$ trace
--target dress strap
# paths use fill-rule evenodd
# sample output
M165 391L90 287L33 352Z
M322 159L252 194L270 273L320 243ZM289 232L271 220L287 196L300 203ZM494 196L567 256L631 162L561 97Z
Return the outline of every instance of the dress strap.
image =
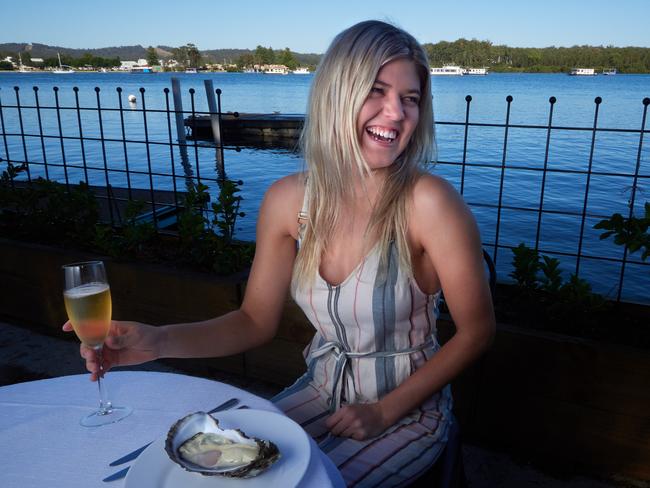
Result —
M305 190L301 209L298 213L297 217L298 227L298 245L300 246L304 233L306 225L309 220L308 206L309 196L309 190L308 179L305 179Z
M427 341L420 345L409 348L393 351L355 352L346 350L342 344L336 341L328 341L310 353L311 358L314 359L327 354L333 354L336 362L332 392L333 392L329 402L330 413L334 412L340 408L341 402L342 390L345 376L354 379L350 369L348 359L353 358L382 358L400 356L415 353L434 346L433 338L429 337Z

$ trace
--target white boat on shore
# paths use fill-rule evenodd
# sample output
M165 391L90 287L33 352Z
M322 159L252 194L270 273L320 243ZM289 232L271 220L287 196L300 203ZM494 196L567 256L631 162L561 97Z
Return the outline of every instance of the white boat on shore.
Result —
M613 75L617 75L617 70L616 68L613 68L609 69L604 69L602 73L603 75L607 75L611 76Z
M293 74L310 74L309 69L305 67L299 67L292 71Z
M21 54L20 53L18 54L19 58L18 72L22 73L26 73L31 71L29 70L23 65L22 60Z
M442 67L434 67L430 68L430 74L433 76L463 76L464 70L460 66L454 65L446 65Z
M59 74L71 74L75 72L71 67L67 65L63 65L61 61L60 55L58 52L57 54L59 65L59 67L52 70L52 73Z
M464 75L480 75L478 76L487 75L488 73L488 69L486 68L467 68L465 69L464 70Z
M193 74L197 74L198 72L197 68L187 68L185 71L185 73Z
M280 65L272 65L263 70L264 75L265 74L278 74L285 75L289 73L288 67L287 69L286 66Z
M570 71L569 75L572 76L595 76L596 74L595 69L593 68L574 68Z

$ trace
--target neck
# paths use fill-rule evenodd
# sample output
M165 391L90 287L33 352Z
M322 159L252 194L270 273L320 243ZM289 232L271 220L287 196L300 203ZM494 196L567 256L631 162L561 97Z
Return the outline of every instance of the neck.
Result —
M352 184L353 192L350 196L350 201L355 202L362 201L369 202L373 207L377 199L386 180L387 174L386 168L375 170L371 170L370 174L359 175L355 175Z

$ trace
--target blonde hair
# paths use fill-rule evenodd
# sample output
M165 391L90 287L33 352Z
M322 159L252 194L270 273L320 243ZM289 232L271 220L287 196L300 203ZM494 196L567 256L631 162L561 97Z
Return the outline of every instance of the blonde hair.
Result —
M333 41L319 64L310 91L307 114L301 138L301 145L307 168L306 188L308 213L300 247L294 268L294 277L298 287L312 282L319 268L321 257L340 218L341 205L354 191L352 183L354 176L366 176L371 172L362 155L357 128L357 118L381 68L389 62L399 59L407 59L414 62L420 82L419 120L407 148L388 169L388 175L368 224L367 235L377 238L381 257L380 268L385 267L391 242L395 242L399 257L399 265L411 275L411 260L406 238L407 226L407 204L414 184L426 164L434 158L435 144L429 68L425 51L411 35L392 25L378 21L364 21L344 30Z

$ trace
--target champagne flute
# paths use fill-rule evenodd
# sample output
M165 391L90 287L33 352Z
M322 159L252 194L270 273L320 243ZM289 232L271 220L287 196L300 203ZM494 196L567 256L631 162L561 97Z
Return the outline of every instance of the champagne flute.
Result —
M130 415L133 410L129 407L114 407L109 400L105 385L102 384L103 373L102 356L103 344L110 328L112 308L110 290L103 262L99 261L86 262L69 264L63 266L65 282L64 293L64 303L70 321L76 334L82 343L96 351L100 367L97 381L99 389L100 402L98 410L81 419L81 426L94 427L116 422Z

